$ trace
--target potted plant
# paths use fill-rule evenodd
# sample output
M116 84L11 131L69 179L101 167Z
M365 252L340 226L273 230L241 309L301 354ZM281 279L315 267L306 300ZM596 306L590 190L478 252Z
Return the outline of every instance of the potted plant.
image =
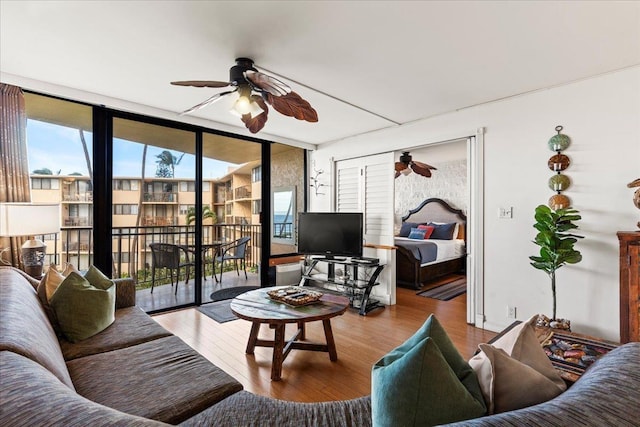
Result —
M550 277L553 299L553 307L552 318L549 326L569 329L569 322L556 318L556 270L567 264L575 264L583 260L580 252L574 249L575 243L582 237L569 232L579 227L573 222L582 219L578 211L571 208L554 210L544 205L539 205L535 210L535 222L534 226L538 231L534 241L540 248L539 256L530 256L532 266L547 273Z

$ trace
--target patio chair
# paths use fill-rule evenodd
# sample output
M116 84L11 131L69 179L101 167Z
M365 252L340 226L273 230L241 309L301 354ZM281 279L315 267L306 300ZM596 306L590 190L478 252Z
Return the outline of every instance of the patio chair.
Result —
M186 277L185 284L188 283L190 275L190 268L196 265L189 258L188 253L178 246L173 244L163 243L153 243L149 245L152 252L152 264L151 268L152 282L151 293L153 293L156 277L156 269L166 268L169 272L172 288L174 283L174 271L176 271L175 288L174 294L177 294L179 277L181 268L186 268ZM181 252L184 252L184 262L181 258Z
M242 238L226 244L221 245L218 251L220 255L215 258L215 261L220 263L220 282L222 281L222 277L224 262L233 260L238 277L239 273L238 260L242 263L246 279L248 278L246 268L246 249L251 237L242 237ZM215 262L213 274L215 278Z

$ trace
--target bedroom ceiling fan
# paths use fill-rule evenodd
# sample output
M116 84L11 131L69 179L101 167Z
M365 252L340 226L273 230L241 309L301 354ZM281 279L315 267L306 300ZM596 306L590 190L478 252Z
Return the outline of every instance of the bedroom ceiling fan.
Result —
M230 68L229 82L219 81L203 81L199 80L179 81L174 81L170 84L181 86L207 87L220 88L232 86L232 89L215 94L201 103L184 111L181 115L190 113L214 103L226 96L237 93L238 97L234 104L231 112L239 116L246 127L252 133L256 133L262 129L266 123L269 110L267 104L271 105L274 109L284 115L311 122L318 122L317 113L307 101L291 90L289 86L281 81L257 70L252 59L246 58L237 58L234 66Z
M404 151L400 157L398 162L395 162L395 178L398 178L401 174L408 175L412 171L422 176L427 177L431 177L431 170L436 170L438 169L428 164L412 160L412 157L408 151Z

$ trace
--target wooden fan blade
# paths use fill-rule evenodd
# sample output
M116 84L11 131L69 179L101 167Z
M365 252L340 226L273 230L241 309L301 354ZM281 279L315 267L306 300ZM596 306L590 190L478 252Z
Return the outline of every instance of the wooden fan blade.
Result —
M395 174L394 178L398 178L401 174L400 172L396 171L395 170Z
M187 110L183 111L180 115L185 115L202 108L207 106L215 102L220 99L224 96L234 92L238 89L233 90L219 93L214 95L201 103L194 106Z
M421 168L429 169L433 170L437 170L437 168L435 167L422 162L414 161L413 160L412 164L416 165Z
M230 86L230 82L212 81L191 80L189 81L175 81L170 83L173 85L183 86L206 87L213 87L218 88Z
M426 167L424 168L418 165L414 162L413 161L411 165L410 165L412 170L416 173L422 176L429 177L431 177L431 171L430 169Z
M293 91L285 95L279 96L274 96L268 93L266 98L267 102L273 106L275 110L286 116L294 117L299 120L305 120L309 122L317 122L318 120L317 112L312 108L310 104Z
M244 77L255 86L275 96L283 96L291 92L291 88L286 84L275 78L262 73L251 70L244 71Z
M268 107L260 95L252 95L251 100L255 101L263 110L263 112L256 116L252 118L250 114L244 114L241 119L244 124L249 131L254 134L260 131L265 125L268 118Z
M408 166L406 163L400 162L395 162L395 170L399 175L399 173L409 167Z

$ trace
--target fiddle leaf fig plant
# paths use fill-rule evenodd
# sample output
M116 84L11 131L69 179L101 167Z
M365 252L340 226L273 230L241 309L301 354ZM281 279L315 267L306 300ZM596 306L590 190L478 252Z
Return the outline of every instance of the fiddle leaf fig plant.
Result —
M553 210L545 205L539 205L535 210L535 222L534 226L538 231L534 241L540 248L539 256L529 256L532 266L547 273L551 280L553 300L553 316L551 320L556 320L556 270L567 264L576 264L582 260L582 254L573 247L582 236L576 235L569 231L579 228L574 222L582 219L578 211L571 208Z

